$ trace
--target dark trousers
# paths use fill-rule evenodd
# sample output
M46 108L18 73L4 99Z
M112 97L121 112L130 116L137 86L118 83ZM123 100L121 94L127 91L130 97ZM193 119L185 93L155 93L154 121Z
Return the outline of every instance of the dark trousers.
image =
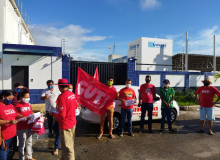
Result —
M141 110L141 118L140 129L142 130L144 127L145 118L146 114L146 111L148 111L148 129L151 130L152 128L152 117L153 107L153 103L142 103Z
M13 138L14 137L11 138L7 140L5 140L5 141L7 145L7 150L5 150L3 149L3 145L0 146L0 160L7 160L7 156L9 152L11 141L12 143Z
M173 129L172 128L171 116L172 108L162 108L161 111L162 109L162 113L161 126L161 130L164 130L165 117L167 116L168 126L169 130Z
M56 125L55 127L53 117L50 116L48 111L47 110L46 114L48 122L48 125L49 133L52 133L54 129L54 133L56 133L55 129L56 131ZM59 129L59 128L58 127L58 129Z
M59 122L55 122L55 127L56 125L55 129L56 127L56 133L55 142L54 147L55 145L55 149L59 149L60 138L59 131Z
M133 108L131 109L127 109L121 108L121 131L123 134L125 125L126 114L127 115L128 123L128 131L131 132L132 132L132 120Z

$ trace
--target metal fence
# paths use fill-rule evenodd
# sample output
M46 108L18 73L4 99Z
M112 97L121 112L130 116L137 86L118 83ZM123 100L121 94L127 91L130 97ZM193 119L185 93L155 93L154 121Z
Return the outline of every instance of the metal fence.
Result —
M106 84L108 76L109 77L113 77L114 79L114 84L117 85L124 85L127 77L127 63L118 63L100 62L95 62L77 61L71 61L70 64L70 81L73 85L75 89L75 87L77 82L78 66L79 67L92 76L94 76L95 70L98 65L99 79L99 81L105 84Z

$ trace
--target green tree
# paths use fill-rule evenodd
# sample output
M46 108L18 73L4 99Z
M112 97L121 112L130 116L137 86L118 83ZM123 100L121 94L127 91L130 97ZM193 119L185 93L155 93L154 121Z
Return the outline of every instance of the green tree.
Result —
M215 82L219 79L217 78L220 78L220 73L218 73L214 75L214 80Z

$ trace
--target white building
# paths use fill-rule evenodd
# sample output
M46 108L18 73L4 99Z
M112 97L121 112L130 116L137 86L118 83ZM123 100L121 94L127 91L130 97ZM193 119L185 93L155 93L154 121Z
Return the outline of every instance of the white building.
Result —
M164 39L150 38L142 37L129 43L128 44L128 49L127 47L128 52L127 54L128 58L129 58L133 57L137 59L135 63L142 64L143 65L136 65L136 70L145 71L172 71L172 63L173 45L173 41L171 40Z
M30 23L25 12L25 18L23 14L24 10L20 8L24 5L18 4L22 0L0 0L0 90L13 90L13 86L15 82L20 82L26 87L28 87L31 93L31 103L43 103L43 101L40 101L40 95L42 90L46 88L46 81L52 79L55 83L61 78L65 78L69 80L70 75L69 74L70 67L69 66L70 56L66 55L62 55L61 47L55 47L39 46L35 45L35 43L31 33Z

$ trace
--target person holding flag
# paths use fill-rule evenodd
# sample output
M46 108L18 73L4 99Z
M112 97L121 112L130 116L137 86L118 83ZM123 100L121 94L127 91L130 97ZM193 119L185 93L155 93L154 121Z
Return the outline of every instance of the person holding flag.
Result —
M99 118L101 118L100 125L100 133L98 137L97 135L97 139L101 139L102 136L104 131L104 126L106 114L107 113L108 120L109 124L109 138L113 139L114 138L116 137L112 134L113 126L113 122L114 106L114 101L112 101L108 103L107 109L105 113ZM110 90L115 92L115 95L117 95L117 93L116 88L112 86L114 82L112 77L109 77L107 80L107 86L109 89Z
M121 102L121 132L119 136L122 137L123 137L124 130L125 124L125 119L127 114L128 124L129 134L130 136L134 136L132 132L132 117L133 111L133 107L132 103L131 105L126 104L126 101L129 100L134 100L133 103L136 103L135 92L131 87L131 85L132 81L129 79L127 79L125 84L126 86L126 87L120 90L119 93L119 99Z

